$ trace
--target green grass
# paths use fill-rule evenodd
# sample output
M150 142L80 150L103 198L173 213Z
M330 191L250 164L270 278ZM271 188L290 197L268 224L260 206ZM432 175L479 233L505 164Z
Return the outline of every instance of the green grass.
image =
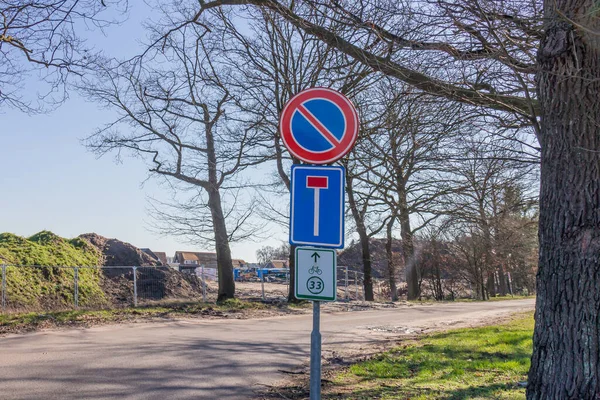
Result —
M491 297L487 300L480 300L468 298L458 298L454 300L450 300L438 301L432 299L414 300L408 300L407 303L417 305L430 305L442 303L467 302L479 302L492 301L490 302L498 301L517 300L530 299L534 299L537 297L534 295L530 295L526 296L520 295L516 295L512 296L509 295L505 296L501 296Z
M533 316L529 313L502 325L457 330L428 336L367 361L356 364L336 376L326 398L367 399L409 399L413 400L446 399L525 399L525 389L517 384L526 380L526 375L529 368L532 344L533 324Z
M79 238L67 240L47 231L43 231L28 238L21 237L7 233L0 234L0 264L18 265L7 267L7 298L10 306L25 309L40 309L70 307L73 303L73 293L74 271L69 268L43 268L30 266L98 266L101 262L101 254L92 246ZM107 300L100 284L102 277L101 271L93 268L81 268L79 272L79 305L84 306L101 306L106 304Z
M505 296L499 296L491 297L487 300L484 301L499 301L514 300L531 299L535 299L536 295L530 295L526 296L522 295L516 295L512 296L509 295ZM466 299L458 299L455 301L460 302L469 302L482 301L484 300Z

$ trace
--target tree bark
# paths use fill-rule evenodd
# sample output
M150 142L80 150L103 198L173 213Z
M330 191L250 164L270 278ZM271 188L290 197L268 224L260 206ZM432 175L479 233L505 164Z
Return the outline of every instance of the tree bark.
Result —
M400 207L398 216L400 221L402 245L405 268L405 274L408 292L407 297L408 300L417 300L420 296L420 288L419 279L412 232L409 218L410 214L406 205L406 199L400 198Z
M288 299L288 303L297 303L300 301L295 296L295 263L296 261L295 256L296 246L291 244L290 248L289 263L289 284Z
M494 271L491 271L487 273L486 284L486 290L488 294L489 297L495 297L496 295L496 284Z
M217 174L217 160L213 132L214 122L208 122L205 127L205 137L206 137L208 176L209 186L205 188L209 197L208 201L211 214L214 233L218 267L218 302L234 298L235 294L235 283L233 271L233 266L226 223L221 201L219 180ZM208 109L204 108L205 120L209 121Z
M218 282L218 296L217 301L221 301L234 298L235 294L235 284L232 261L225 219L222 208L220 194L217 188L208 191L209 197L209 205L211 212L215 241L219 277Z
M540 244L534 341L534 347L527 391L527 399L600 399L600 205L600 46L597 2L590 0L545 0L545 30L538 54L538 95L542 106L541 125L541 181L539 235Z
M393 237L392 233L394 222L394 218L390 218L390 221L387 223L386 230L387 239L386 244L386 252L388 275L388 279L389 283L391 300L394 301L398 301L398 296L396 278L396 269L393 257Z
M504 266L501 264L497 272L498 272L499 288L498 286L499 293L501 296L505 296L509 293L507 276L505 272Z

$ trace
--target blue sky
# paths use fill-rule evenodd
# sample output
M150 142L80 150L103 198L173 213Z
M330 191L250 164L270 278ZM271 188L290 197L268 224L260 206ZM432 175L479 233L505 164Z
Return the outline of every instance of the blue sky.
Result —
M171 255L176 249L203 250L168 237L162 237L148 230L147 197L165 198L167 189L151 179L146 181L147 173L142 160L126 158L118 165L111 154L99 159L84 148L80 140L92 133L94 129L111 120L110 111L99 108L71 92L69 100L58 109L48 114L32 116L10 109L0 110L0 186L3 190L0 196L0 232L10 232L27 237L41 230L50 230L63 237L74 237L82 233L92 232L129 242L139 247L149 247L157 251L165 251ZM89 40L112 56L134 55L144 34L140 24L149 14L149 9L136 2L127 21L121 26L109 28L104 35L99 32L88 33ZM232 245L233 257L255 261L255 249L266 244L277 245L287 237L276 227L275 233L269 240L259 243L242 243Z

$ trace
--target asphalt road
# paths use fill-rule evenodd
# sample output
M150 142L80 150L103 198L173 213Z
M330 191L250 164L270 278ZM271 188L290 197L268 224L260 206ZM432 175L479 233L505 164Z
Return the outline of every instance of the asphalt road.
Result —
M86 329L41 332L0 338L0 398L5 400L20 399L244 399L252 398L256 388L284 377L280 370L292 370L307 364L311 326L311 315L300 315L250 320L189 320L173 322L105 326ZM468 324L534 308L534 300L521 300L483 303L460 303L355 312L324 313L322 317L323 349L325 356L331 352L369 346L393 336L416 329Z

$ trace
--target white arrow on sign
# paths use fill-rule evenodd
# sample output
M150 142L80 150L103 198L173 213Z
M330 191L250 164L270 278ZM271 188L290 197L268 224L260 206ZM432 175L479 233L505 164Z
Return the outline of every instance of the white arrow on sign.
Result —
M320 208L319 203L320 189L328 189L328 177L324 176L307 176L307 188L311 188L314 189L314 227L313 232L314 236L319 236L319 220Z

